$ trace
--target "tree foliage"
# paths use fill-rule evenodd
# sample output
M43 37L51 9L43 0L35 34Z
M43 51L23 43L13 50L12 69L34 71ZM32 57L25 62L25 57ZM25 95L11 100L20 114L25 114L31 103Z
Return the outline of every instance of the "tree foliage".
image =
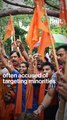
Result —
M25 41L25 35L27 34L27 28L29 25L31 21L32 15L28 14L22 14L24 15L19 15L13 16L13 20L15 28L15 34L16 32L15 37L18 38L19 38L20 35L21 39L25 46L26 50L28 50L28 48ZM5 32L6 26L9 19L9 15L8 17L1 18L0 21L0 37L3 39ZM48 4L46 6L47 9L52 10L57 10L58 12L59 8L59 0L45 0ZM52 33L57 33L62 34L66 36L67 36L67 28L64 28L66 29L59 27L61 26L56 25L52 25L51 23L51 29ZM11 41L9 38L4 44L7 54L9 54L9 52L11 48L10 49ZM21 3L28 6L34 7L34 3L33 0L24 0L24 3ZM3 4L3 0L0 0L0 13L3 9L4 11ZM19 22L22 22L22 29L19 25ZM23 25L26 29L26 31L24 28L23 30ZM13 2L13 1L14 0L10 1ZM9 7L9 4L8 5Z

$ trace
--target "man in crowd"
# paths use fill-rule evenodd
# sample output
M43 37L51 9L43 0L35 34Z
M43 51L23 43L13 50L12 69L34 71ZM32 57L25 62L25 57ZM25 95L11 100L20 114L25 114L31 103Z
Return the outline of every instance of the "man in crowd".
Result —
M17 70L18 70L20 62L20 56L19 52L13 51L10 53L10 61L13 67Z
M56 92L54 99L53 97L53 99L51 103L44 111L44 116L45 120L55 120L56 110L57 112L58 106L58 97ZM49 81L46 82L45 80L46 84L45 82L46 86L44 93L46 93L43 95L46 95L48 91L48 87L51 81L51 78L55 71L55 69L53 65L54 64L52 64L48 62L44 62L43 65L42 72L43 70L42 74L48 74L47 79ZM43 91L42 90L42 92L43 92Z
M53 80L55 80L55 82L49 85L48 91L41 104L36 111L34 111L35 114L39 114L42 110L47 108L50 104L56 92L56 84L57 86L56 82L59 82L57 80L57 76L58 72L57 74L53 76ZM65 62L66 64L67 58L67 45L63 45L59 47L58 47L57 51L58 61L59 65L63 65L61 67L63 72L64 72ZM67 87L67 79L66 81L67 77L66 79L64 75L63 77L63 73L61 73L59 74L61 82L60 82L57 84L62 86L58 86L57 91L59 92L57 93L61 93L60 94L67 102L67 95L66 91ZM63 78L63 82L62 80Z
M22 80L23 80L21 84L21 85L17 83L16 86L16 91L17 89L16 93L17 92L16 102L16 106L15 113L18 114L18 119L19 117L19 113L20 115L22 111L23 112L31 113L38 107L37 100L37 96L35 95L36 93L36 86L32 86L31 83L30 85L28 83L26 87L26 84L22 84L25 83L24 81L29 79L25 77L22 78L21 76ZM28 66L27 62L24 62L20 63L19 68L19 72L18 71L17 72L15 68L10 66L7 62L6 60L5 62L5 58L4 58L2 53L2 49L1 49L0 54L2 61L5 66L9 71L10 73L14 75L15 73L17 75L17 79L16 77L15 80L19 80L18 75L19 77L20 73L23 74L24 74L28 73ZM33 62L32 61L30 58L31 61L29 61L30 63L29 67L32 68L30 69L29 69L30 73L31 73L32 70L31 69L33 69L32 67L31 67ZM29 94L27 93L26 92L27 87L29 89L31 89L30 92L32 92L31 95L27 95ZM21 100L22 101L21 105L19 104L21 103L17 100ZM18 106L18 104L21 108L22 109L21 111L19 107ZM14 62L15 64L13 65L16 65L16 62ZM0 47L2 48L1 45L0 43ZM16 112L19 110L20 112ZM31 97L32 101L30 99ZM28 99L26 98L29 97ZM31 87L29 86L31 85ZM31 88L32 87L32 89Z

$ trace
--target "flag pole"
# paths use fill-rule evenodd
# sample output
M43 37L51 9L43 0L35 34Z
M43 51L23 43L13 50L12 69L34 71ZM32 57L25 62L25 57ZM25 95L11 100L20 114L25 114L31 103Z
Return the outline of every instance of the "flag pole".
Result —
M59 67L57 59L56 54L55 48L52 36L50 29L50 27L47 14L46 12L46 8L44 8L45 10L45 14L46 20L48 24L48 28L50 37L51 42L54 55L55 65L56 63L56 68L59 72Z
M14 37L14 42L15 40L15 33L13 39Z
M63 120L64 118L65 105L67 103L65 101L61 96L60 101L59 108L57 118L56 120ZM48 26L50 37L51 42L54 55L55 63L56 63L56 67L57 71L59 71L59 67L56 55L55 47L53 41L52 35L50 31L50 27L47 15L46 10L45 8L45 15L48 25ZM65 72L65 74L66 74L66 73Z
M18 46L17 45L17 50L19 53L21 58L23 59L23 57L20 50ZM21 39L20 34L19 36L20 41Z
M14 40L13 41L13 36L11 36L11 51L13 51L13 47L12 44Z

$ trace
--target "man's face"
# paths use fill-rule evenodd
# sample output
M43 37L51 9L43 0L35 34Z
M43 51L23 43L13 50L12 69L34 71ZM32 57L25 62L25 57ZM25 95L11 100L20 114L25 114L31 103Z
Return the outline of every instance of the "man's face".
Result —
M51 69L49 65L45 65L47 66L43 66L42 72L43 71L42 73L44 74L48 74L48 78L52 78L51 77L53 73L53 70Z
M60 48L57 52L57 56L58 62L61 66L64 62L65 63L66 58L67 54L65 50L63 49L65 48Z
M21 74L23 74L27 73L27 68L25 64L23 63L21 63L19 67L19 70Z
M19 62L19 58L16 52L14 53L10 56L11 63L12 61L13 66L18 66Z

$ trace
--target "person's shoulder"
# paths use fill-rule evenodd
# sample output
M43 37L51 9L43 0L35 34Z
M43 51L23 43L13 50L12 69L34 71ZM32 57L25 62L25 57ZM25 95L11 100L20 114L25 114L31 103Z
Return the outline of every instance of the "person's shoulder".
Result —
M0 70L0 75L2 75L10 72L8 70L7 68L2 68L4 69Z
M19 74L19 72L15 69L11 71L13 72L10 74Z
M55 72L54 74L53 72L52 79L53 80L57 80L57 72Z

